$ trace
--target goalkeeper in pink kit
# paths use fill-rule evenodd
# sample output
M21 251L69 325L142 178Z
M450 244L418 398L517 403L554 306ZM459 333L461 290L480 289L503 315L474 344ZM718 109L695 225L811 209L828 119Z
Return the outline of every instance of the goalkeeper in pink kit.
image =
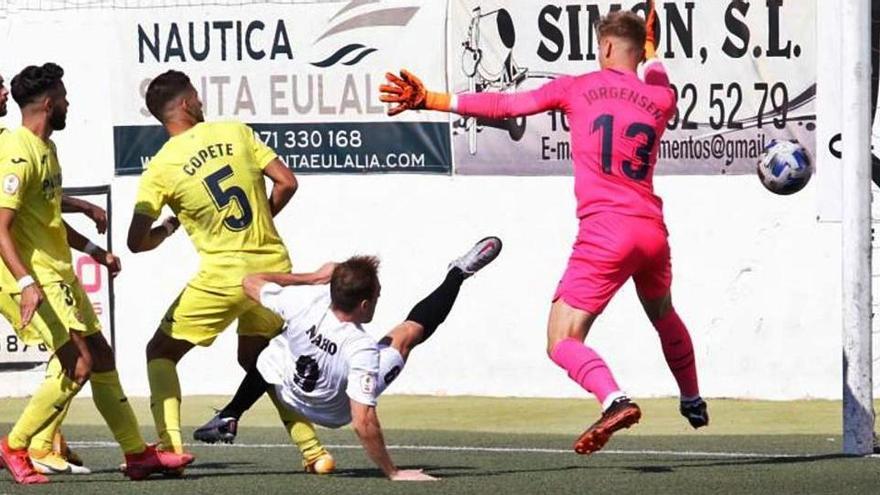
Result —
M397 104L389 109L390 116L412 108L446 111L468 116L499 119L557 110L564 112L570 123L579 229L570 259L554 296L547 329L547 352L553 362L567 371L570 378L597 397L603 408L602 416L579 437L573 447L578 454L589 454L602 448L614 432L639 422L641 409L622 392L601 355L584 342L593 322L617 291L631 276L645 311L659 335L665 358L680 388L680 412L695 429L709 424L706 402L700 397L692 342L687 329L672 306L670 253L660 198L654 194L652 180L660 141L667 122L675 112L676 98L664 69L656 58L652 25L655 15L652 1L647 23L633 12L612 12L597 23L600 70L578 76L560 77L533 91L518 93L470 93L454 95L426 91L419 79L403 70L400 77L387 74L389 83L381 86L381 101ZM638 65L645 59L644 82L637 75Z

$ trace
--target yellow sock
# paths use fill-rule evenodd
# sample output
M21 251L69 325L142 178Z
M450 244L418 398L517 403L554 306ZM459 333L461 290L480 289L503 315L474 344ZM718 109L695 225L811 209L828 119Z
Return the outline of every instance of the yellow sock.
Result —
M268 394L272 400L286 429L291 439L301 452L303 457L306 462L311 462L327 452L317 436L315 428L307 419L298 413L287 408L278 400L274 392L270 390Z
M148 376L151 393L151 400L150 404L157 432L163 449L179 453L183 453L183 444L181 435L180 414L181 395L180 386L175 363L167 359L156 359L148 361Z
M131 406L122 389L117 370L103 372L93 372L90 379L94 403L125 454L134 454L143 452L146 445L140 433L138 423Z
M73 381L62 372L52 376L47 376L32 397L19 419L13 427L8 436L8 443L11 448L17 450L27 448L32 438L40 431L46 428L64 412L73 398L81 389L81 385Z
M53 450L53 441L55 435L67 414L72 401L68 401L65 405L63 410L51 421L31 438L28 448L29 451L45 454ZM54 354L47 365L45 376L46 379L57 376L63 373L60 361Z

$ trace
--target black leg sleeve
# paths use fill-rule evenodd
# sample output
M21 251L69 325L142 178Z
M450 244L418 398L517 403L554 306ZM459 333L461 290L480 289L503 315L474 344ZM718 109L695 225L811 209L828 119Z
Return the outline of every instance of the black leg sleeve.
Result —
M453 267L448 273L443 283L430 294L414 306L406 319L418 323L424 327L425 331L424 340L429 338L440 324L444 322L451 310L464 280L464 275L460 269Z

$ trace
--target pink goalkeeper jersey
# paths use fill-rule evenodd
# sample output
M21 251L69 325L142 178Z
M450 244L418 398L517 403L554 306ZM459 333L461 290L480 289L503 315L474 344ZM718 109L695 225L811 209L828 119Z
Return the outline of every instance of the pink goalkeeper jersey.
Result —
M662 200L654 194L652 180L660 141L667 122L675 111L676 99L662 64L655 60L645 65L644 82L634 73L608 69L573 77L567 76L558 78L533 91L509 94L493 93L474 93L458 95L454 111L463 115L491 118L504 118L555 110L563 111L568 118L572 145L578 218L601 212L614 212L627 215L662 219Z

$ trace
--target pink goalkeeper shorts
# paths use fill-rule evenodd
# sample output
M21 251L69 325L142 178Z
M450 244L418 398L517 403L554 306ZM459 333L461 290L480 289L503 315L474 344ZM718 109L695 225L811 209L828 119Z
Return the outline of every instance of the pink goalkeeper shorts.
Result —
M579 232L565 272L553 297L554 302L560 298L570 306L594 314L600 314L617 291L632 276L640 297L653 300L669 293L672 280L669 248L666 228L662 220L602 212L581 219Z

